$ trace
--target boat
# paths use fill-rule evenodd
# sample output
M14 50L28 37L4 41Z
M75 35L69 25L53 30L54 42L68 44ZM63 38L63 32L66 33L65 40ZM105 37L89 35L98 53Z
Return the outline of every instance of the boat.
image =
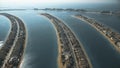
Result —
M0 48L3 44L3 41L0 41Z

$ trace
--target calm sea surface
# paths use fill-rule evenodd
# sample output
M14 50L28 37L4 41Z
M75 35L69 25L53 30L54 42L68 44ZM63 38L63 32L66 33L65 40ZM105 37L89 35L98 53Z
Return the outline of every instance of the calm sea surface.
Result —
M68 13L62 12L64 13L58 12L59 13L49 12L56 16L62 19L74 32L77 36L78 38L82 43L88 55L90 60L91 60L93 67L94 68L119 68L120 66L120 53L117 52L109 41L105 38L97 31L92 27L84 22L81 21L72 17L71 18L71 14L74 14L72 13Z
M105 38L97 31L92 27L86 23L75 18L71 17L71 15L80 14L82 13L73 12L69 12L47 11L37 11L27 10L25 11L0 11L0 13L5 12L6 12L19 17L19 18L23 20L27 28L28 36L27 46L25 50L23 61L21 67L22 68L57 68L57 60L58 50L57 39L55 30L53 26L49 21L49 20L38 14L45 12L52 14L57 17L64 21L64 23L68 25L72 30L80 41L81 41L91 62L93 66L93 68L120 68L120 53L117 52L109 41ZM119 29L120 23L120 17L118 16L112 16L97 14L91 14L85 13L82 15L86 15L96 19L97 20L107 25L117 31L120 32L120 27ZM6 37L10 27L9 20L6 18L2 16L0 16L0 41L4 41ZM120 8L112 8L108 10L118 10ZM79 5L76 7L74 8L79 8ZM103 8L101 7L99 10L100 10ZM109 8L111 7L105 6ZM103 9L104 11L104 8Z

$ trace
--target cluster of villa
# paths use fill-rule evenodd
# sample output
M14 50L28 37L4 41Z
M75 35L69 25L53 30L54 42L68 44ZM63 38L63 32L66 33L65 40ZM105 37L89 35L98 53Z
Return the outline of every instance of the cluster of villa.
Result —
M118 48L120 48L120 34L116 31L115 31L109 27L103 24L98 22L93 19L86 17L82 15L75 15L76 17L88 23L94 27L99 31L105 35L103 36L105 36Z
M11 30L9 35L7 39L3 45L0 50L0 68L18 68L21 62L25 46L26 38L26 30L24 24L19 18L9 14L5 13L1 13L1 15L3 15L10 19L11 23Z
M57 31L58 37L59 35L60 44L57 44L60 46L61 50L60 54L61 52L60 58L61 56L60 60L61 58L61 62L63 66L62 68L91 68L90 65L89 60L88 62L88 57L86 56L84 48L82 47L83 45L79 43L79 42L72 31L71 32L70 28L67 28L69 27L62 22L62 21L51 15L46 13L41 14L43 15L50 19L50 20L54 25Z

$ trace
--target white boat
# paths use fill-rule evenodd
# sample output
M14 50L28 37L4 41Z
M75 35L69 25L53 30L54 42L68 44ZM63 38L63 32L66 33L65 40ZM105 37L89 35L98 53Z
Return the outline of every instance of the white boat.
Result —
M3 41L0 41L0 48L3 44Z

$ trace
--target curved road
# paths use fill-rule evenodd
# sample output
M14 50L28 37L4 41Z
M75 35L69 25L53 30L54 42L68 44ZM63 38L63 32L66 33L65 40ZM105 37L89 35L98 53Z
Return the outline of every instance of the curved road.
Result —
M102 34L105 38L109 40L109 41L116 49L116 50L120 52L120 33L117 32L111 28L103 24L98 22L94 19L90 18L86 16L80 15L74 15L76 16L72 16L86 22L87 23L90 25Z
M23 54L25 46L26 40L26 29L23 22L17 17L14 16L6 13L0 13L0 15L2 15L8 18L9 18L9 19L11 22L11 31L5 43L1 49L0 52L0 61L1 59L0 63L0 67L3 68L8 68L19 67Z
M87 54L86 54L82 44L80 43L75 35L69 27L68 29L68 26L62 22L62 21L55 17L47 13L44 13L40 14L48 18L55 27L55 28L57 32L58 38L58 42L59 42L61 43L57 45L60 45L57 47L61 47L59 49L60 53L58 54L60 54L58 59L61 59L58 61L59 67L60 68L92 68L92 66L88 58Z

